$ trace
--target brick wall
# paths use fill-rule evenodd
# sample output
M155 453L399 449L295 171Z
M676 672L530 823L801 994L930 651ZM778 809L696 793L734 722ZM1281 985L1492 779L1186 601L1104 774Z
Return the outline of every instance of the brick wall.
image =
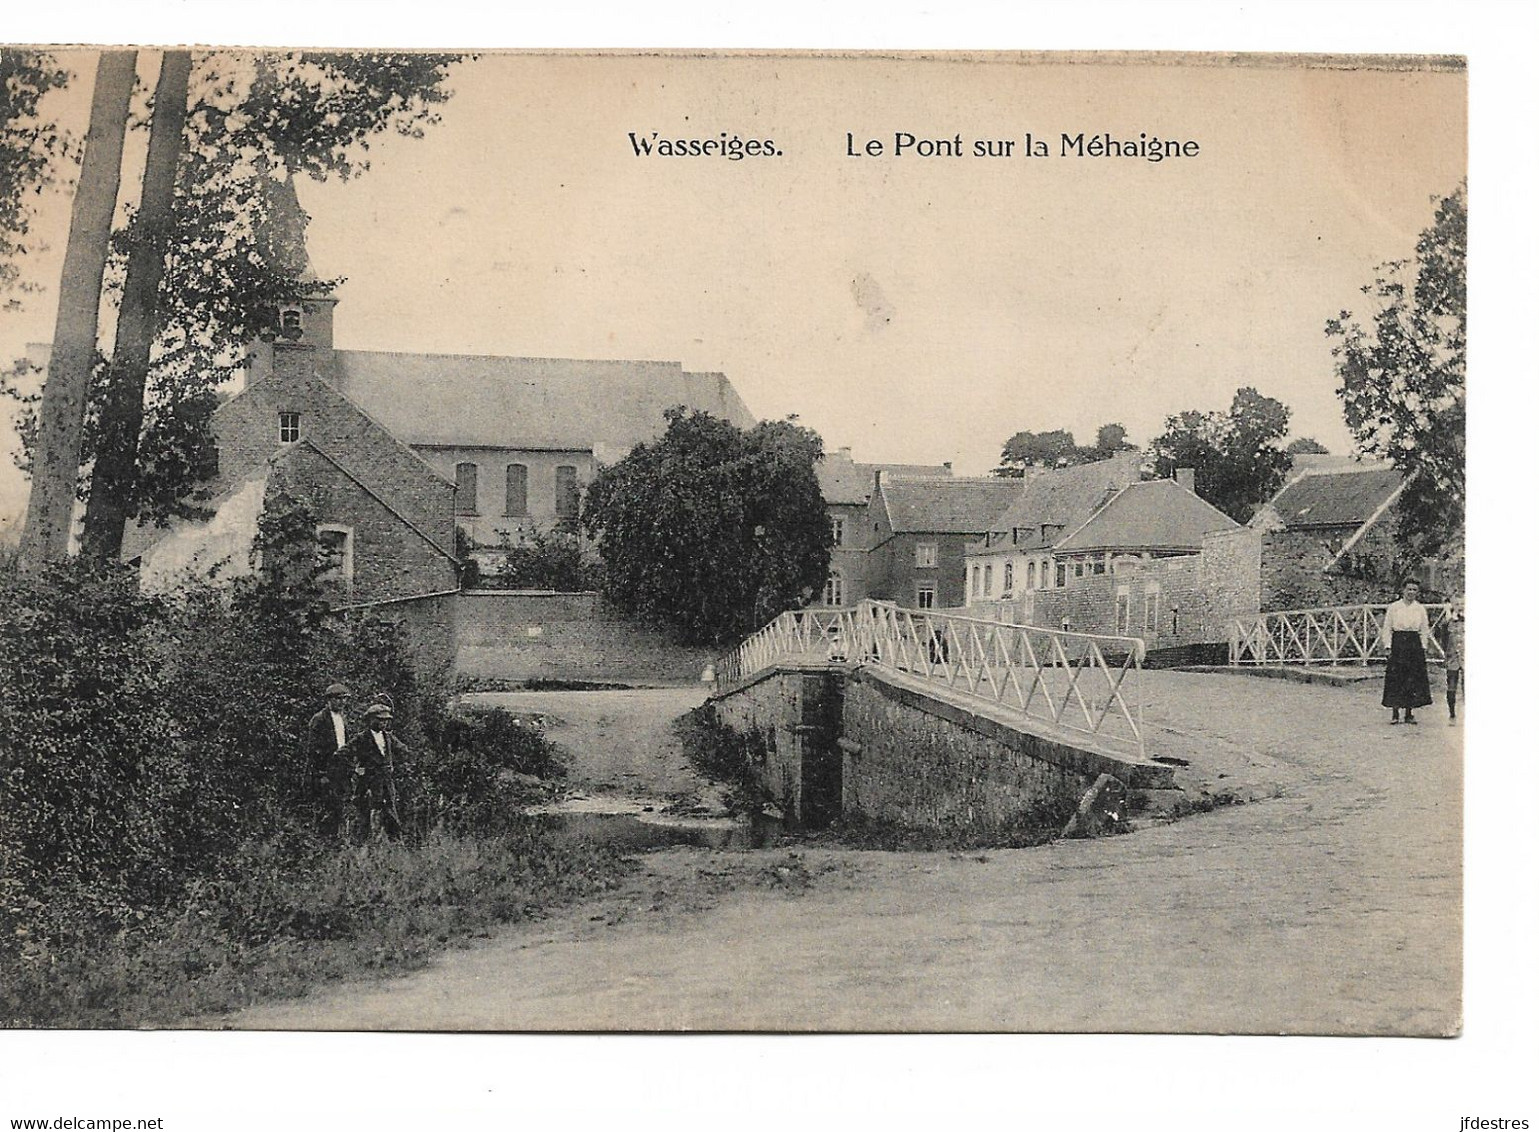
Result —
M366 615L402 625L409 637L413 659L419 673L431 679L447 679L453 669L457 653L456 610L457 594L449 593L409 598L348 609L347 615L357 617Z
M665 635L624 619L593 593L566 594L479 590L462 591L455 606L459 648L459 670L466 675L514 680L549 679L601 682L644 683L692 683L715 657L716 649L678 646Z
M377 601L454 590L457 586L455 567L444 552L452 547L435 546L315 450L302 445L291 450L269 479L269 495L277 486L308 503L320 524L342 526L350 532L352 549L351 602Z

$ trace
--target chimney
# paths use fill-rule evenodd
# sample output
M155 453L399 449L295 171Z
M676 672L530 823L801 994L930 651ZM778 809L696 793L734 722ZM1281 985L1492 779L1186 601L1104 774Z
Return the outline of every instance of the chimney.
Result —
M948 473L952 472L953 468L952 461L949 460L944 462L942 466L945 468Z
M1175 479L1178 485L1195 494L1195 469L1190 467L1180 467L1175 470Z
M880 489L882 480L882 469L878 468L873 471L874 476L873 483L873 491Z

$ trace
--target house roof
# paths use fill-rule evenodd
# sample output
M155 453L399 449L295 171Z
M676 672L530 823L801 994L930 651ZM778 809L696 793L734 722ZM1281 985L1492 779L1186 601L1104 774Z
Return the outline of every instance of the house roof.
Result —
M1268 505L1289 529L1327 527L1360 527L1374 517L1400 488L1403 477L1393 468L1381 464L1349 469L1310 469L1284 486Z
M1006 543L1018 550L1048 549L1061 537L1064 531L1081 523L1116 491L1138 479L1141 453L1131 452L1104 460L1060 469L1028 471L1019 496L990 528L991 543ZM982 553L988 549L981 541L969 551ZM1020 531L1020 536L1011 542L1012 531ZM1043 525L1055 528L1043 533Z
M1021 490L1020 480L1000 478L889 478L883 475L880 487L893 533L980 534L987 530Z
M817 474L824 499L827 504L859 505L867 503L874 490L876 473L880 472L884 477L929 478L952 477L952 469L947 465L921 465L855 462L845 448L826 454L817 466Z
M1055 552L1125 551L1200 551L1205 533L1239 528L1239 524L1172 479L1161 479L1128 484L1080 526L1056 544Z
M338 390L408 444L593 450L601 460L620 459L638 443L654 439L665 430L664 411L675 406L704 411L747 429L756 421L726 377L719 373L687 373L679 362L564 359L337 350L330 377Z

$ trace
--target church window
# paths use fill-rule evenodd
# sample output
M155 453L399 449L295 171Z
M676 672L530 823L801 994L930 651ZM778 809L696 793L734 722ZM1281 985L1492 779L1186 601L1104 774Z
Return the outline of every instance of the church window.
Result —
M1013 563L1008 562L1004 564L1003 583L1003 587L1004 593L1008 595L1013 591L1014 579L1014 568Z
M296 307L289 307L282 310L280 316L280 331L285 338L296 339L302 335L302 314L300 309Z
M565 465L555 468L555 507L557 519L566 522L573 522L579 517L580 501L576 466Z
M505 515L511 517L522 517L528 514L528 467L517 463L507 465L506 470Z
M455 501L455 514L465 516L478 515L477 501L478 487L478 468L474 462L465 461L456 464L455 471L456 492Z
M279 417L279 443L290 443L297 442L301 435L300 414L295 412L280 412Z

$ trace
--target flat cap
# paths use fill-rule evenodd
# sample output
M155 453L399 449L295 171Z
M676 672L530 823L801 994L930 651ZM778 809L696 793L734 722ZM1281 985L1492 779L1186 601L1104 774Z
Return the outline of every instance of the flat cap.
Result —
M346 685L339 683L334 683L327 687L324 694L328 697L337 696L350 696L350 690Z
M366 718L378 717L389 718L393 718L393 711L387 704L375 702L369 705L364 714Z

